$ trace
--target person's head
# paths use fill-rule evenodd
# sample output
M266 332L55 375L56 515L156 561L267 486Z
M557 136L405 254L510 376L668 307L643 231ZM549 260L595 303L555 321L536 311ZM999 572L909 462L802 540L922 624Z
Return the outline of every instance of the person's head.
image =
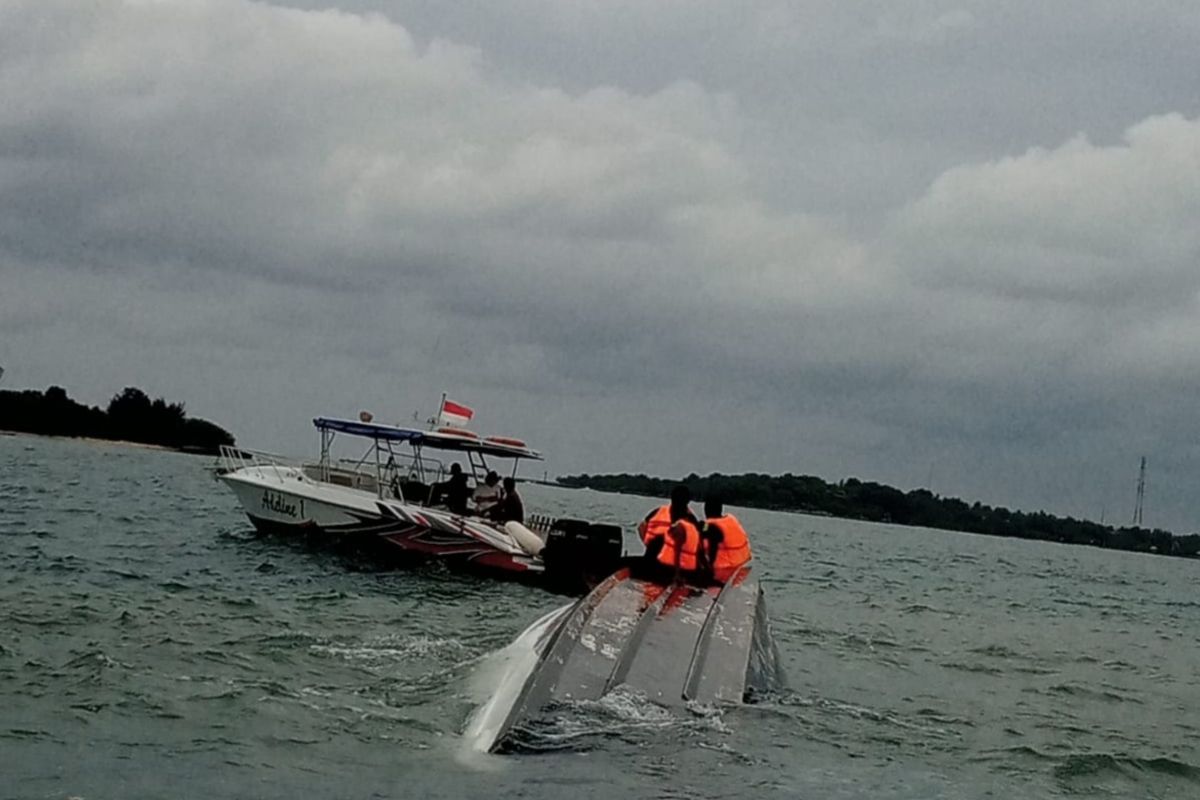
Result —
M686 510L691 498L691 493L687 486L683 484L679 484L672 488L670 503L672 510L681 513Z
M463 471L459 463L456 462L451 465L450 470L450 475L458 475Z
M493 471L489 471L485 479L486 485L490 486L494 486L500 481L500 477L497 472Z
M710 497L706 499L704 507L706 518L713 518L723 516L723 503L721 499L716 497Z
M515 491L516 487L516 480L512 477L505 477L503 480L503 487L506 493L511 493Z

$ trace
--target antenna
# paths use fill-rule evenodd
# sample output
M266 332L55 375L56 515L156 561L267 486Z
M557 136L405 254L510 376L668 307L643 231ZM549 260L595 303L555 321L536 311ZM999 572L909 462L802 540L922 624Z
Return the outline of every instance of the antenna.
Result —
M1132 523L1136 526L1141 527L1143 520L1143 516L1145 485L1146 457L1142 456L1140 462L1139 478L1137 485L1136 500Z

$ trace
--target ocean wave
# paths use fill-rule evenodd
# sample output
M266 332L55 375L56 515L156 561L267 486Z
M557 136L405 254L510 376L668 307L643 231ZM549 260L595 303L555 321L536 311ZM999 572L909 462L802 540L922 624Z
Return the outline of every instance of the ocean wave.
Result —
M110 567L102 570L104 574L112 575L121 578L131 580L146 580L149 576L143 573L121 568Z
M11 728L4 730L0 730L0 739L25 740L38 740L59 743L63 743L62 739L42 729L24 728Z
M954 612L932 606L922 603L912 603L900 608L901 612L907 614L932 613L947 615L954 615Z
M1200 785L1200 766L1165 756L1146 757L1117 753L1053 753L1027 744L980 752L972 761L1009 762L1033 762L1046 765L1052 775L1067 788L1075 791L1096 789L1099 785L1152 783L1161 787L1163 779L1181 779L1189 785L1189 794L1194 795L1193 785ZM1119 796L1128 792L1105 792Z
M103 669L118 668L130 668L129 664L118 662L100 650L93 650L82 653L62 664L59 669L64 670L80 668Z
M89 569L88 565L81 559L73 555L65 555L54 559L41 569L51 572L84 572Z
M1044 667L1033 665L1011 665L1008 670L1009 672L1033 675L1046 676L1060 674L1060 670L1048 667Z
M336 590L330 590L299 595L295 598L295 602L306 605L313 604L338 601L347 599L351 596L344 591Z
M1072 754L1057 760L1053 771L1056 777L1063 781L1072 782L1082 778L1091 779L1117 777L1136 782L1153 779L1157 776L1181 778L1192 784L1200 785L1200 767L1181 761L1166 757L1143 758L1103 753Z
M237 644L250 644L273 647L278 646L303 645L317 643L326 643L327 638L299 631L291 631L280 633L263 634L253 631L244 635L223 640L222 644L232 645Z
M928 707L918 709L915 713L916 715L942 725L960 725L968 727L975 727L975 722L967 718L954 716L945 713L937 709Z
M971 673L994 675L998 676L1006 674L1009 670L991 665L976 662L948 661L941 664L944 668Z
M1062 683L1050 686L1044 689L1032 689L1026 690L1038 693L1065 695L1079 698L1097 700L1114 703L1119 702L1127 702L1139 704L1144 704L1141 699L1108 688L1098 689L1071 683Z
M983 646L969 649L969 652L981 655L1007 659L1026 658L1025 654L1016 651L1002 645L993 643Z
M905 646L896 641L890 639L854 633L843 634L839 639L840 643L850 646L853 649L864 649L873 652L878 648L901 649L905 649Z
M935 709L926 707L915 712L916 719L907 719L896 711L883 710L824 697L807 697L794 693L784 692L769 703L749 707L756 713L762 710L794 716L789 708L804 709L810 716L814 711L835 718L843 718L891 727L935 738L953 737L959 734L946 727L964 725L972 728L974 723L966 719L947 715Z

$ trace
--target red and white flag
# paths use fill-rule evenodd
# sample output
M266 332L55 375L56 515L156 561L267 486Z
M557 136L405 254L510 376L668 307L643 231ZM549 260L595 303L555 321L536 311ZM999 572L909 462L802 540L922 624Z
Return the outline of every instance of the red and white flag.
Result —
M470 408L466 406L444 398L442 404L438 417L438 425L445 425L463 427L467 425L474 415L474 411Z

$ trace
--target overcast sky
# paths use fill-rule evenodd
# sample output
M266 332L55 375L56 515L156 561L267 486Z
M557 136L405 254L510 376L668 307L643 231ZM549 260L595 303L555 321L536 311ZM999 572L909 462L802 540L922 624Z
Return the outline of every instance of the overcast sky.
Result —
M1145 523L1184 532L1200 530L1200 4L1191 0L743 1L423 0L3 0L0 4L0 362L4 388L64 386L75 399L101 405L127 384L186 403L190 413L227 426L244 446L301 454L316 452L311 417L371 410L384 422L431 414L442 392L475 408L480 432L522 436L547 453L550 474L623 470L663 475L754 470L866 479L1018 508L1124 523L1132 516L1139 457L1149 458Z

